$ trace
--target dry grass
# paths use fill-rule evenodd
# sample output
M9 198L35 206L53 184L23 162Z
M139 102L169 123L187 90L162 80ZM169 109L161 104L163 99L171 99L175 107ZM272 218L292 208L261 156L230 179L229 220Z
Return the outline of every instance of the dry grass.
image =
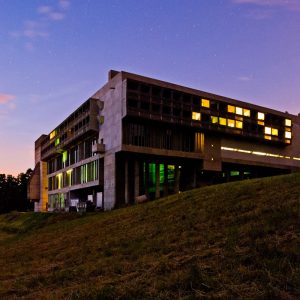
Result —
M12 214L0 216L0 299L22 298L27 299L300 299L300 174L291 175L219 185L187 192L139 206L135 206L106 213L79 216L75 214Z

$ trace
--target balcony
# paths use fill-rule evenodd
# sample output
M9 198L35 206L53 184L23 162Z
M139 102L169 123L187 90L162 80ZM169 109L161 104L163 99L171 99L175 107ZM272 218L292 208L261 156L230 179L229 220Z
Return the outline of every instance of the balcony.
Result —
M101 154L105 153L105 144L102 144L96 143L92 145L92 151L93 153L97 153Z

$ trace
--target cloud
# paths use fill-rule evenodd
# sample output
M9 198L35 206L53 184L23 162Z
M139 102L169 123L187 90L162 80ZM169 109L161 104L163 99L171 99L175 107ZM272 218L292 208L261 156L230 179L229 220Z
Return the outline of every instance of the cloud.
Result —
M233 3L240 4L250 4L263 7L279 7L290 10L295 11L300 11L300 1L298 0L232 0Z
M66 0L61 0L59 1L59 5L62 9L66 9L69 8L70 4L70 1Z
M237 80L245 82L252 80L252 77L250 76L240 76L236 78L238 79Z
M14 95L8 94L1 94L0 92L0 105L4 105L8 104L16 98Z
M71 4L70 0L57 0L56 5L51 6L47 5L41 5L36 8L37 16L33 20L25 21L22 28L18 31L9 32L9 34L12 38L19 39L25 39L24 43L24 47L27 51L32 52L35 48L37 41L43 39L47 38L50 34L49 28L52 22L56 22L60 21L64 19L67 11Z

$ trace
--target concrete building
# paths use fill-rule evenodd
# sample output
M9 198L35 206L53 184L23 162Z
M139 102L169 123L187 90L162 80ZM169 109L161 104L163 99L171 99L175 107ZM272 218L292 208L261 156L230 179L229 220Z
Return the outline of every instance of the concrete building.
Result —
M28 193L30 199L35 200L35 211L71 210L83 204L88 203L105 210L133 203L141 194L149 199L153 199L204 185L242 179L266 176L300 171L300 117L290 114L174 84L125 72L110 71L107 83L86 101L66 119L47 135L43 135L35 142L35 169L31 179Z

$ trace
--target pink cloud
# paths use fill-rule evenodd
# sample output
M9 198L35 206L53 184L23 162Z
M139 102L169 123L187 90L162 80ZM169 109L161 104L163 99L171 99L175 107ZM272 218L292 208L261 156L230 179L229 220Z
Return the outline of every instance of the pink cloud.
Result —
M0 94L0 104L7 104L11 101L15 99L15 96L14 95L6 94Z

